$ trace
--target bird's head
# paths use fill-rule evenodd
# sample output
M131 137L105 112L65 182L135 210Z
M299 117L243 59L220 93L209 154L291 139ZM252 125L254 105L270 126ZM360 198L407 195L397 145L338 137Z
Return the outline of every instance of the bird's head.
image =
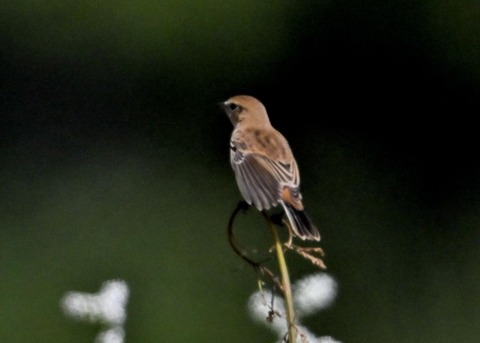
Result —
M240 123L245 124L253 124L258 126L265 125L271 125L264 105L254 97L246 95L238 95L218 104L225 111L234 126Z

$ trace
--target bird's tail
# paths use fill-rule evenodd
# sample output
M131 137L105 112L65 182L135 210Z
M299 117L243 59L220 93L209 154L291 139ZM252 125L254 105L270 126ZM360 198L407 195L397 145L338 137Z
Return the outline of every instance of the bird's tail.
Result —
M303 240L320 241L320 236L319 232L317 228L307 215L304 210L297 210L291 205L282 201L282 205L291 225L294 234L298 237Z

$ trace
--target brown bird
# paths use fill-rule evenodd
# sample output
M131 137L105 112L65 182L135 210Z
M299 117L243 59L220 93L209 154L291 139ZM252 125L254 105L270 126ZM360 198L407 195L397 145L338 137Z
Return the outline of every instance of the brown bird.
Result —
M320 235L318 230L305 212L299 187L300 181L298 166L287 141L282 134L272 127L266 110L263 104L254 97L245 95L237 95L220 104L228 116L234 126L230 143L230 159L239 189L243 197L248 204L254 204L259 211L266 210L281 203L293 230L293 234L303 240L320 241Z

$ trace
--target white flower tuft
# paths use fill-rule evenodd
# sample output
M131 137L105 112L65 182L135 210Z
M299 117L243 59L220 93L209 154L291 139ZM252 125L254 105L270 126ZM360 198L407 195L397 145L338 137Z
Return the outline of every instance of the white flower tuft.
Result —
M300 320L303 316L311 314L325 308L331 304L335 298L337 293L337 284L333 278L327 274L323 273L319 273L305 277L293 285L293 296L296 308L296 320L298 332L297 342L314 343L341 343L330 336L317 337L306 328L300 324ZM272 306L272 293L268 290L264 290L256 292L250 296L248 304L248 309L251 316L254 320L265 325L277 335L279 343L283 342L287 331L287 327L285 309L283 298L273 295L273 309Z
M124 281L112 280L103 283L101 289L97 294L92 294L76 292L69 292L61 299L61 306L66 315L78 319L88 320L92 322L102 322L109 325L122 325L126 318L126 311L125 307L128 299L129 291L127 284Z
M96 343L123 343L124 341L125 333L122 327L118 326L117 327L113 327L107 330L102 332L96 337L95 342Z
M272 297L272 293L266 289L262 292L258 291L251 295L248 303L248 307L250 314L254 320L260 323L266 323L271 330L275 332L285 332L287 328L285 318L285 308L283 299L274 295L273 303L275 314L268 313L271 311ZM271 318L270 322L267 318Z
M337 285L334 279L326 273L318 273L306 277L300 280L293 285L293 295L295 306L299 315L304 316L311 314L327 307L334 301L337 293Z

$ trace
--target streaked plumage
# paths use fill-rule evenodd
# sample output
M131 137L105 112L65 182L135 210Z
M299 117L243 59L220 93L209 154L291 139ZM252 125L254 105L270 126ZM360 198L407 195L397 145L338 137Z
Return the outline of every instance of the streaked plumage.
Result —
M262 103L252 96L240 95L231 98L221 104L234 126L230 143L230 159L240 192L247 203L252 204L259 210L266 210L281 203L290 222L295 235L304 240L321 240L318 230L305 213L299 188L300 178L297 164L287 141L282 134L271 126L266 110Z

